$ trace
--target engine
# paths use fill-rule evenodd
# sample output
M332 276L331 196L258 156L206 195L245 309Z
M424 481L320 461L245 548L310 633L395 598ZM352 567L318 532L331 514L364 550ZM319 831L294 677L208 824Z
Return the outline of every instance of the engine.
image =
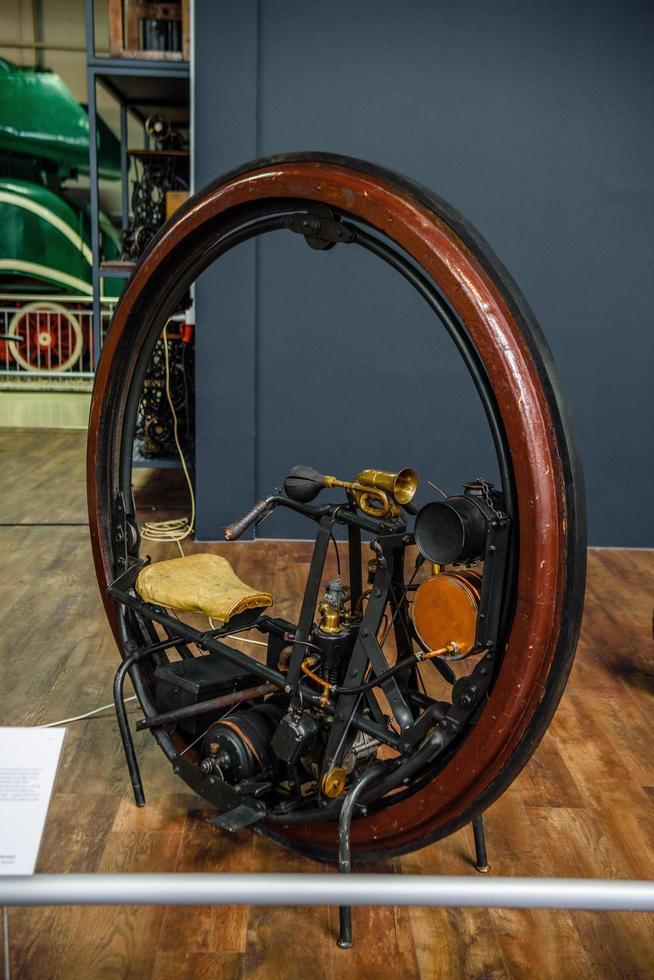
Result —
M216 774L227 783L248 788L268 782L286 782L292 791L308 781L318 781L320 774L320 750L324 743L326 716L322 708L310 709L290 705L287 697L276 694L259 703L238 708L211 726L205 738L201 770L205 775ZM356 638L358 625L349 607L350 591L338 576L330 581L318 606L319 620L311 633L310 652L303 662L303 671L327 692L341 681ZM342 769L351 775L360 761L368 757L379 745L378 741L357 733L349 741ZM268 658L286 670L292 646L290 642L280 651L273 641Z

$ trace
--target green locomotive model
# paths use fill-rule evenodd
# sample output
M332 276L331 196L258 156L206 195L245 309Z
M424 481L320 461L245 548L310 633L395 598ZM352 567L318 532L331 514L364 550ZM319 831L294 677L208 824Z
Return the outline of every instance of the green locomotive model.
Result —
M0 58L0 288L5 320L2 331L8 339L0 342L0 368L46 371L66 371L78 362L87 344L78 314L92 299L91 223L88 202L78 200L65 185L89 171L89 117L59 76L49 71L20 68ZM111 180L120 179L120 144L111 131L100 121L98 132L99 176ZM100 211L100 260L118 260L121 250L120 236L106 215ZM117 298L122 284L115 280L106 280L106 298Z

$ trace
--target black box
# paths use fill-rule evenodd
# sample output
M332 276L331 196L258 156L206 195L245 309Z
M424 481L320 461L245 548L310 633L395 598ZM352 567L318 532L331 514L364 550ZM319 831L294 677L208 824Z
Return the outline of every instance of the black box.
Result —
M234 665L219 654L209 654L189 659L177 661L156 668L155 702L158 713L163 713L257 685L260 681L252 673ZM224 708L181 720L178 725L185 733L196 737L229 709Z

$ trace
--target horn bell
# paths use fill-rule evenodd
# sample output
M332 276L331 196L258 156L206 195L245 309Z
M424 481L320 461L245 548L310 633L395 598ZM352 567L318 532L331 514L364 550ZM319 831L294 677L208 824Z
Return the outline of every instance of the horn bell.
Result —
M397 503L403 506L412 501L418 489L418 476L414 469L407 467L396 473L381 470L367 469L359 473L354 483L366 486L370 486L383 491L392 496Z

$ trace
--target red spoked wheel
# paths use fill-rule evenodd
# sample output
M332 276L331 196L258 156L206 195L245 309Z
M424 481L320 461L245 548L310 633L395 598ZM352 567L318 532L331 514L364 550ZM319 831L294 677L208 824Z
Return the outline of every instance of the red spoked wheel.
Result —
M12 318L7 333L14 339L8 341L8 347L15 361L27 371L65 372L74 367L79 360L83 347L83 332L78 318L69 310L60 304L48 301L35 301L19 309Z
M505 269L475 229L443 200L402 177L363 162L330 155L302 154L259 160L221 178L189 201L163 228L137 266L116 309L96 378L88 443L89 516L96 569L106 611L124 655L130 632L106 592L126 546L112 522L116 500L130 500L132 445L136 408L144 371L163 324L198 274L231 248L258 235L287 231L300 215L308 242L324 218L335 245L341 239L366 248L414 285L436 313L465 361L483 404L495 444L507 513L513 523L512 570L506 588L501 642L486 700L471 724L443 757L413 773L408 784L353 820L351 849L358 859L372 860L413 850L456 830L482 811L507 788L530 757L549 724L565 685L574 654L582 612L585 571L585 516L581 470L550 352L530 309ZM310 856L333 860L338 845L334 817L291 821L271 814L257 829L280 842ZM153 668L145 662L134 670L135 685L145 715L155 714ZM164 727L153 731L173 765L186 746L177 733Z

